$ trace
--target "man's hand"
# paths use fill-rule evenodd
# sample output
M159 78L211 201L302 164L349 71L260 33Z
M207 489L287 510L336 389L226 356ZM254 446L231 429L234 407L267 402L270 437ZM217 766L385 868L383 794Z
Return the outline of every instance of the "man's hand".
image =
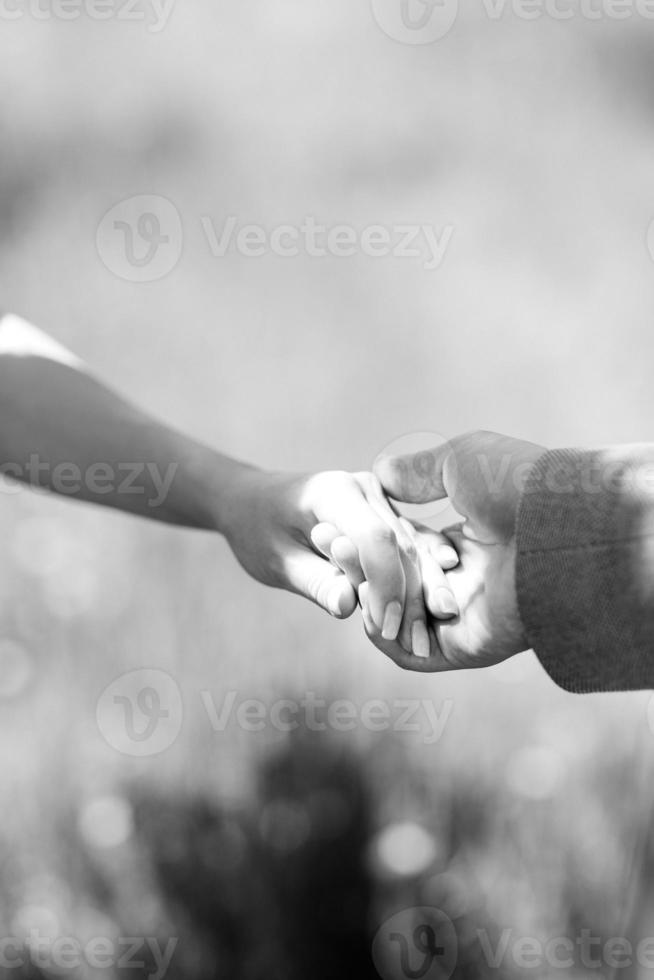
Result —
M312 600L336 617L348 617L357 606L357 588L364 579L368 584L368 613L377 630L391 642L399 636L406 656L429 657L429 643L426 611L416 550L412 539L388 503L376 478L370 473L351 474L338 471L298 477L266 473L246 467L238 476L229 492L223 529L237 558L248 573L265 584L291 590ZM448 545L450 565L456 562L456 556ZM357 561L350 560L349 547Z
M528 474L545 449L541 446L488 432L478 431L461 436L438 448L408 456L382 457L377 460L374 470L387 494L397 501L418 504L448 497L456 510L464 519L462 523L444 531L456 548L461 563L445 575L458 603L460 614L457 618L444 622L432 621L430 636L435 655L421 669L439 670L485 666L497 663L527 648L528 644L519 615L515 582L515 527L518 508ZM379 648L402 666L414 667L404 659L396 644L385 642L368 612L364 609L367 634ZM435 617L439 612L427 588L425 595L427 607ZM423 565L431 560L422 545L418 549ZM418 532L419 543L423 532Z

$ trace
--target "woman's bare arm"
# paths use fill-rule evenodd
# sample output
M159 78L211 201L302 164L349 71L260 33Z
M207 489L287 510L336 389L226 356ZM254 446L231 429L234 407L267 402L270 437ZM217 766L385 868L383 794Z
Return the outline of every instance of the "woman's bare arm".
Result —
M0 319L0 470L4 475L66 496L173 524L219 532L225 536L242 566L259 581L302 594L336 616L350 616L357 604L356 590L342 571L313 548L310 535L318 522L331 522L356 543L369 589L371 615L392 639L398 634L407 597L405 567L412 560L412 548L372 474L350 474L339 471L300 476L265 472L221 454L158 421L105 386L76 357L23 319L9 314ZM413 595L411 605L413 619L427 615Z

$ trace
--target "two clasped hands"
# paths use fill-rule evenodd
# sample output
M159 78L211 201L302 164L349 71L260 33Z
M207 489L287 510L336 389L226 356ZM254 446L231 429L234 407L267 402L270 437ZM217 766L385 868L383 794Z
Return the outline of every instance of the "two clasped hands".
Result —
M552 679L565 690L581 692L654 688L654 444L638 444L591 450L553 449L484 431L472 432L414 456L379 457L370 473L323 472L305 477L269 472L244 464L174 429L104 385L77 357L19 316L0 316L0 474L81 501L90 502L163 523L223 534L245 571L261 582L305 596L338 618L350 616L360 604L366 631L372 643L403 668L425 672L492 665L531 647ZM447 498L461 521L439 533L399 516L395 503L423 504Z
M225 532L236 556L248 572L261 581L305 595L336 617L348 617L360 604L366 632L373 644L402 668L425 672L485 666L501 661L529 647L519 616L515 580L515 527L522 486L544 447L487 432L473 432L415 456L379 457L372 473L327 472L301 478L271 475L252 470L239 476ZM391 501L421 504L447 497L463 521L439 533L399 516Z
M542 447L482 432L461 437L418 457L379 458L372 473L324 472L307 476L272 473L244 464L173 429L105 386L79 359L24 319L10 314L0 317L0 468L5 475L52 490L73 500L84 500L166 523L223 534L243 568L258 581L304 595L338 618L348 617L360 604L366 631L373 643L400 666L422 672L495 663L528 647L518 614L514 576L515 553L514 530L520 491L517 475L542 454ZM422 503L448 497L463 522L441 534L400 517L391 501Z

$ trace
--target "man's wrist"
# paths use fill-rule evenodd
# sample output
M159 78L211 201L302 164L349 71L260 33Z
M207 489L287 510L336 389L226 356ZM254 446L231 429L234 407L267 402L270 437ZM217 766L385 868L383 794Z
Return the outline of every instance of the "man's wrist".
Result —
M514 537L511 548L510 572L511 580L510 584L511 594L513 598L513 609L514 619L516 626L516 642L519 647L521 652L530 648L530 643L525 624L521 615L519 598L518 593L518 551L516 539Z

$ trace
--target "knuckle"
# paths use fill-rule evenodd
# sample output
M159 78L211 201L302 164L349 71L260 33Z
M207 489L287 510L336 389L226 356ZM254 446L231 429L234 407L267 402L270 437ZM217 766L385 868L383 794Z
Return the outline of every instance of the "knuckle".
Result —
M418 560L418 550L416 544L408 538L403 537L399 542L400 548L405 558L413 564L416 564Z
M358 483L361 489L368 499L375 499L378 501L386 500L385 494L381 483L376 475L370 471L362 471L355 475Z
M405 608L405 617L409 625L407 627L407 642L411 645L412 636L411 631L413 624L422 621L426 626L424 598L416 596L407 602Z
M373 475L368 471L358 471L352 475L362 488L366 489L370 489L373 485Z
M267 557L266 563L269 579L276 587L294 579L294 567L292 562L288 556L275 549Z
M358 557L356 549L349 538L341 536L335 539L331 546L331 554L333 558L348 564L356 561Z
M388 525L381 521L376 521L371 524L368 530L367 537L372 545L382 547L388 547L396 544L396 538L394 532Z
M357 484L352 474L344 470L330 470L321 472L315 478L323 491L328 492L337 492L345 488L351 488Z

